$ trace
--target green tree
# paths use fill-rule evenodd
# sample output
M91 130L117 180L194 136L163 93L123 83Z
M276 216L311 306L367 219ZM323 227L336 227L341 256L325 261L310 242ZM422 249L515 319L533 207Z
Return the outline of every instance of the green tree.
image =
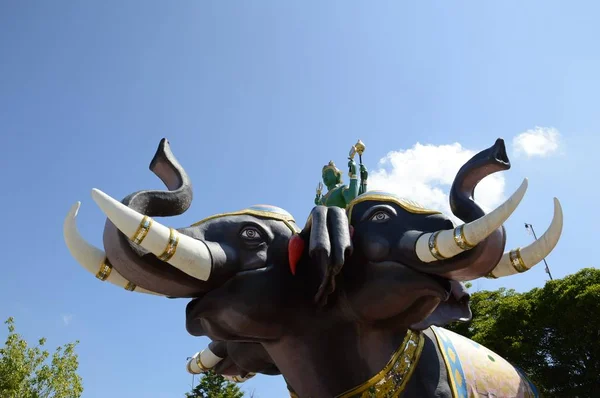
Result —
M237 385L228 381L222 376L211 371L209 371L202 375L198 384L190 393L186 393L186 398L243 398L244 394Z
M547 282L544 287L521 293L502 288L495 291L481 291L472 294L471 306L474 319L468 323L453 323L449 328L486 346L525 371L546 397L568 397L572 398L597 396L597 390L600 385L600 269L586 268L564 278Z
M46 339L40 339L37 346L31 348L23 338L15 332L14 320L11 316L6 322L9 333L4 347L0 348L0 397L5 398L79 398L82 394L83 390L81 377L77 373L78 359L75 349L77 342L58 347L49 362L50 353L43 349Z

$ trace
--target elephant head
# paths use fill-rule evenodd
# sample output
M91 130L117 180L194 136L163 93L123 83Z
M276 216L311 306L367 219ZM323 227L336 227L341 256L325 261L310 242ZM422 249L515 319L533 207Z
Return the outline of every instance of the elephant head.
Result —
M477 154L460 169L451 188L450 199L452 212L465 223L458 226L440 212L429 210L413 202L386 192L370 191L356 198L346 209L353 234L353 254L345 263L338 282L345 290L344 294L362 319L393 324L403 327L410 326L424 328L431 324L441 325L456 320L469 320L471 315L468 305L468 295L460 282L483 277L502 277L526 271L546 257L555 248L562 230L562 210L558 200L554 198L554 217L548 231L538 240L525 248L504 252L506 235L503 224L517 207L524 195L527 187L527 180L502 204L486 215L473 199L473 192L478 182L487 175L511 167L502 141L498 139L493 146Z
M104 233L104 251L86 242L78 233L75 220L80 204L74 205L65 221L64 234L68 248L77 261L100 279L133 291L176 298L193 298L186 309L187 330L193 335L206 335L216 340L249 341L274 339L282 332L282 320L295 304L295 292L302 287L294 279L289 267L288 250L290 238L300 231L292 216L284 210L273 206L258 205L239 211L214 215L185 228L176 229L165 226L152 218L158 216L171 216L183 213L190 206L192 197L191 183L185 172L171 153L167 141L163 139L149 168L165 182L170 191L140 191L128 196L120 202L96 189L92 191L93 199L108 218Z

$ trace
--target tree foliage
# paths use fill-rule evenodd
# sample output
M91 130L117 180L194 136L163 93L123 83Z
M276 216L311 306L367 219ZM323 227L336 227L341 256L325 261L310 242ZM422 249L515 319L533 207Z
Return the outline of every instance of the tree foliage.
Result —
M546 397L588 397L597 396L597 390L600 385L600 269L586 268L562 279L547 282L543 288L536 288L528 292L520 293L504 288L494 291L482 291L471 294L471 305L474 320L468 323L453 323L449 328L486 346L525 371Z
M202 375L197 386L195 386L191 392L186 394L186 398L243 398L244 394L237 385L228 381L222 376L211 371L209 371Z
M20 335L15 332L14 320L11 316L6 322L9 333L4 347L0 348L0 397L5 398L79 398L82 394L83 390L81 377L77 374L78 364L78 357L75 352L75 348L78 342L68 344L58 347L50 359L50 353L43 348L47 339L41 338L36 347L28 347L27 343Z

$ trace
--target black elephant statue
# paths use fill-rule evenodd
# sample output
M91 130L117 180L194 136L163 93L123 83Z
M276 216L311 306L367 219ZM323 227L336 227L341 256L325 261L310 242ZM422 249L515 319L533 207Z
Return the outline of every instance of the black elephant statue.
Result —
M212 368L219 373L242 380L258 373L284 376L292 397L464 397L481 394L516 397L538 396L535 387L521 371L491 351L442 327L452 321L470 320L469 297L461 282L484 277L498 278L527 271L554 250L562 230L562 210L556 198L553 222L542 238L524 248L505 252L506 232L503 225L524 197L527 180L500 206L487 214L473 200L474 187L487 175L511 167L502 140L474 156L459 170L450 193L451 212L464 222L457 227L447 216L386 192L369 191L355 198L346 208L315 206L302 231L288 212L274 206L254 206L244 210L212 216L186 228L170 229L150 217L179 215L187 210L192 200L191 182L163 139L150 167L164 182L169 191L140 191L118 201L95 189L92 196L107 217L104 235L104 251L87 244L76 231L75 218L79 204L75 205L65 222L64 236L72 255L99 278L135 291L177 298L192 298L186 309L186 329L192 336L207 336L213 341L208 348L194 356L187 369L195 374Z

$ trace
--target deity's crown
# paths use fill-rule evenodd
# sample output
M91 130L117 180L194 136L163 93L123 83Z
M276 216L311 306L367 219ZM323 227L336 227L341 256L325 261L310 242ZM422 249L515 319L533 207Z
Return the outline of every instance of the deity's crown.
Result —
M341 175L341 171L338 169L333 161L329 161L329 162L327 165L323 166L322 173L326 173L324 172L329 169L333 170L335 174Z

